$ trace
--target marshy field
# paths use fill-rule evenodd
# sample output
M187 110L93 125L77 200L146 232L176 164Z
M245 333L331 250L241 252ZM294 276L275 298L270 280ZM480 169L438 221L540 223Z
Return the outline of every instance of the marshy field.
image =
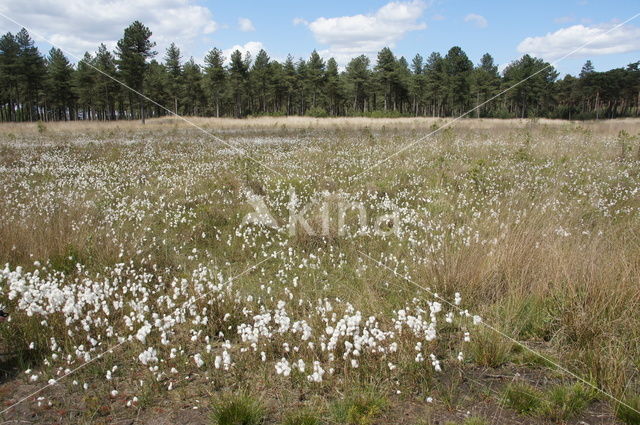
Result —
M220 119L193 119L198 128L176 119L157 119L146 122L79 122L0 125L0 303L9 315L0 325L0 407L3 423L216 424L356 425L391 424L640 424L640 119L581 122L541 120L460 120L412 146L408 146L447 122L435 119L298 118Z

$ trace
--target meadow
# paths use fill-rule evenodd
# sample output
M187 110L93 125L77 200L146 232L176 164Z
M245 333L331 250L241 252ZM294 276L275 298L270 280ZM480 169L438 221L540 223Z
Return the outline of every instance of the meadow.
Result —
M146 122L3 124L0 128L0 302L10 317L0 325L0 412L6 423L59 423L354 424L640 424L640 119L576 122L541 120L461 120L401 153L395 153L446 122L435 119L298 118L200 119L194 123L221 138L222 142L177 119L157 119Z

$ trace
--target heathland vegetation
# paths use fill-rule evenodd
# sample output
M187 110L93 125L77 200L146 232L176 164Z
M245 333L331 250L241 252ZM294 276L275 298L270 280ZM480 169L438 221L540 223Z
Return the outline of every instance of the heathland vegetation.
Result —
M463 120L399 155L399 149L443 123L429 119L305 118L293 117L244 120L196 118L199 126L224 138L216 141L179 120L164 118L146 122L3 123L0 137L0 300L10 319L0 324L2 417L6 421L41 423L385 424L506 424L539 423L640 424L640 196L640 146L638 120L574 123L546 120Z

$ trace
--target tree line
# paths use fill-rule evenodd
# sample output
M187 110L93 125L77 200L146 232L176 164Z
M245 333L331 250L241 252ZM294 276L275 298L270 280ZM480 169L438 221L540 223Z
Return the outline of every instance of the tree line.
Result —
M260 50L254 57L248 52L234 51L227 60L219 48L210 49L201 66L192 58L184 62L179 48L173 42L159 60L149 28L137 21L126 28L113 53L102 43L94 54L87 53L74 66L59 48L52 48L46 56L41 55L25 28L16 34L8 33L0 37L0 121L29 121L142 119L168 115L169 111L183 115L243 117L251 115L366 116L454 116L476 107L471 116L508 118L535 117L582 119L640 116L640 61L621 68L598 73L588 60L577 77L569 75L558 80L558 72L544 60L526 55L511 63L500 73L491 55L486 52L475 66L460 47L453 47L443 56L435 51L425 58L418 53L410 62L384 47L378 54L374 64L366 55L354 57L342 71L333 57L325 61L314 49L308 59L288 57L283 61L272 60L266 51ZM517 86L491 101L493 97L518 82Z

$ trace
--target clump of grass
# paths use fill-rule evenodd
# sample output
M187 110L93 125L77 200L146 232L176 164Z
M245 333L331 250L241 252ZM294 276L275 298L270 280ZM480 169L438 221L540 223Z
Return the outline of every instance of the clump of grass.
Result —
M313 412L306 410L302 410L290 414L286 417L282 423L282 425L320 425L322 422L320 418Z
M544 393L529 385L521 383L513 383L508 385L504 393L504 401L507 406L522 414L534 414L539 411L543 407Z
M543 415L554 420L566 420L582 412L594 398L594 393L580 384L575 384L571 385L559 385L552 388L546 395L547 399L545 405L542 410Z
M542 391L530 385L522 383L513 383L508 386L505 391L504 397L506 405L520 413L536 416L542 416L557 421L563 421L574 417L584 410L594 398L594 392L588 389L581 384L559 385L553 387L547 391Z
M640 413L638 413L640 410L640 394L635 396L627 397L624 401L625 404L618 404L616 410L616 417L626 424L631 425L640 425Z
M259 425L264 423L264 409L260 401L246 394L229 394L220 398L213 406L212 421L214 425Z
M514 347L513 343L500 335L487 328L479 328L474 335L470 347L471 355L474 361L481 366L496 368L506 363L510 360L510 355Z
M388 405L387 401L385 397L372 391L368 391L363 393L352 396L334 403L333 408L333 415L336 422L340 424L351 425L369 425L373 423L374 419L380 415Z

